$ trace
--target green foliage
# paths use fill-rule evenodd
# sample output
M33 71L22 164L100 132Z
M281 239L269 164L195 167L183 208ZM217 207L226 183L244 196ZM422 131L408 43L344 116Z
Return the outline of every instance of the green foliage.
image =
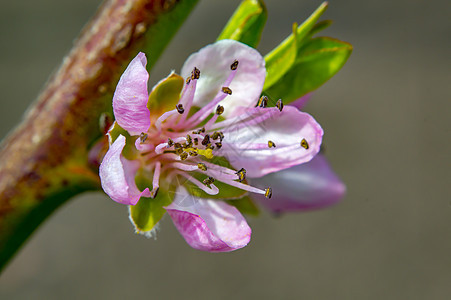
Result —
M283 99L285 103L289 103L314 90L323 84L338 72L346 62L352 51L352 45L338 40L326 37L318 37L310 40L299 49L294 66L280 79L278 83L265 91L266 94L275 96Z
M266 22L267 16L267 11L263 1L253 0L243 0L232 16L219 36L217 40L227 39L231 39L239 41L255 48L259 43L262 31Z
M267 75L264 87L264 90L266 90L275 84L279 82L282 77L292 68L295 62L298 50L302 45L303 40L308 36L310 32L314 27L320 16L324 13L328 6L327 2L323 2L311 16L298 27L294 23L293 29L293 33L289 36L278 46L265 56Z

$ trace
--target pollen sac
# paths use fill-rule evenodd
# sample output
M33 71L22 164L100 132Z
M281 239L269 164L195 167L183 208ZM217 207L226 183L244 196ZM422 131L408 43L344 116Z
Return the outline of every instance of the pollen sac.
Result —
M218 143L215 143L216 146L219 150L222 146L222 143L221 142L217 142Z
M169 147L172 147L174 144L173 140L170 138L168 138L168 142L167 143Z
M236 70L238 66L239 63L238 60L235 60L231 65L231 67L230 65L231 70Z
M245 179L246 175L246 170L243 168L240 169L240 170L235 173L236 174L238 175L238 180L241 182Z
M201 143L201 144L205 146L209 144L210 142L210 137L207 133L207 136L206 134L204 138Z
M194 68L191 74L191 78L192 80L197 79L199 79L200 75L200 70L195 67Z
M183 114L185 110L184 109L182 104L177 104L176 107L177 111L179 114Z
M278 108L281 113L282 111L284 106L282 101L280 98L276 103L276 107Z
M186 160L188 157L188 153L186 152L182 152L180 155L181 160Z
M196 156L199 154L195 151L191 150L190 152L189 150L189 155L192 156Z
M207 171L207 168L205 164L203 163L198 163L197 166L200 170L205 171Z
M224 107L220 105L218 105L216 109L216 114L219 115L223 114L224 110Z
M193 141L195 146L196 145L197 147L198 143L198 138L194 138Z
M263 96L258 100L257 107L259 107L266 108L268 103L268 98L267 96Z
M204 178L203 183L209 188L211 188L211 184L213 184L215 180L213 177L209 177L205 179Z
M191 76L190 76L186 78L186 85L188 85L191 81Z
M269 186L265 191L265 197L269 199L272 197L272 190Z
M221 132L216 131L212 134L211 138L214 140L217 140L219 138L221 142L223 140L224 136L225 135Z
M139 137L140 138L140 142L143 143L147 140L148 136L148 134L147 134L143 132L142 132Z
M275 148L276 146L276 144L270 140L268 142L268 147L271 148Z
M229 95L232 95L232 90L228 87L222 87L222 92Z
M309 150L309 145L305 138L303 138L300 143L301 147L302 147L307 150L308 148Z

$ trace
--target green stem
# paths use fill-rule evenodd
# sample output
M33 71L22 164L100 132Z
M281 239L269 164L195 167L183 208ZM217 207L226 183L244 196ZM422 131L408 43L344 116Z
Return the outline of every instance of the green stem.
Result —
M44 219L51 214L54 210L73 196L83 191L100 189L97 168L88 163L88 147L100 136L99 125L99 118L102 113L111 110L111 100L115 84L128 62L141 50L151 53L150 67L154 63L198 0L110 0L103 3L95 17L84 29L70 53L64 60L58 72L52 77L35 103L29 110L23 121L0 145L0 270L2 270L17 250Z

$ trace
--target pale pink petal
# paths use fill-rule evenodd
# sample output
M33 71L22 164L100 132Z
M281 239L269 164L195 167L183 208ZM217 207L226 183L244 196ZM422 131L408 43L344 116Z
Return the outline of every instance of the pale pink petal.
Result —
M302 109L307 103L310 99L312 94L310 93L308 93L294 101L289 104L291 106L293 106L299 109Z
M145 68L147 61L144 53L140 52L130 63L129 65L122 75L116 88L113 98L113 109L116 120L120 126L126 130L132 135L138 135L142 132L147 132L150 126L150 113L147 107L148 97L147 83L148 81L149 75Z
M319 151L322 140L323 131L319 124L309 114L298 111L295 107L286 106L281 113L276 107L259 109L265 113L257 115L257 108L249 109L247 114L240 117L244 120L240 122L238 118L225 121L222 123L230 126L223 129L225 137L222 143L223 147L218 151L218 155L225 156L236 169L245 168L249 178L262 176L269 173L285 169L300 164L307 162L313 158ZM301 142L304 138L307 143L308 149L301 146ZM273 142L277 147L270 148L268 145L268 141ZM248 115L255 116L248 119Z
M199 250L211 252L227 252L239 249L245 246L249 243L251 235L251 230L246 221L239 211L234 207L229 205L222 201L219 201L197 198L189 194L183 187L179 187L173 202L169 206L165 207L172 219L176 227L189 245L194 248Z
M139 167L139 163L136 161L130 161L124 158L121 153L125 145L126 141L125 136L119 135L115 142L111 145L102 162L99 169L99 173L103 190L110 196L110 198L119 203L129 205L134 205L137 203L141 196L150 197L150 193L148 188L141 192L137 187L134 180L136 172Z
M242 43L231 40L222 40L205 47L190 56L183 65L181 72L182 77L187 78L195 66L200 70L200 78L197 83L197 86L194 98L194 105L202 107L211 101L221 89L231 72L231 65L236 59L239 62L235 77L229 87L232 91L232 95L226 97L220 104L225 107L224 116L231 116L236 106L253 107L259 98L262 90L266 74L265 65L265 61L258 51Z
M268 199L263 196L256 194L251 195L263 205L274 212L306 211L326 207L334 204L341 200L345 193L346 187L333 171L323 155L317 154L310 162L277 172L272 173L260 178L252 179L251 183L255 186L265 188L263 187L272 186L272 198Z

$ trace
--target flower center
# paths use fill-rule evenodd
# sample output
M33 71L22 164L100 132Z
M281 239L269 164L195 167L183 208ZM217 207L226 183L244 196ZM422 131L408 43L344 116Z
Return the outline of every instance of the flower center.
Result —
M227 140L227 134L220 130L222 121L217 119L224 113L224 107L218 104L234 92L229 87L237 71L239 62L235 60L230 67L230 74L213 100L199 110L190 114L193 109L193 100L196 89L197 81L200 77L200 70L195 67L187 79L179 101L173 110L163 113L149 129L147 133L142 133L137 142L142 151L141 155L145 166L154 170L152 196L156 196L159 186L160 174L164 173L168 181L175 176L181 176L197 186L208 194L213 195L218 194L219 190L213 183L217 180L242 190L262 194L270 198L272 193L270 188L263 190L251 186L245 183L246 170L242 168L238 171L232 168L219 165L214 163L214 157L221 156L220 151L223 145L223 140ZM194 172L205 175L205 179L201 181L194 177Z

